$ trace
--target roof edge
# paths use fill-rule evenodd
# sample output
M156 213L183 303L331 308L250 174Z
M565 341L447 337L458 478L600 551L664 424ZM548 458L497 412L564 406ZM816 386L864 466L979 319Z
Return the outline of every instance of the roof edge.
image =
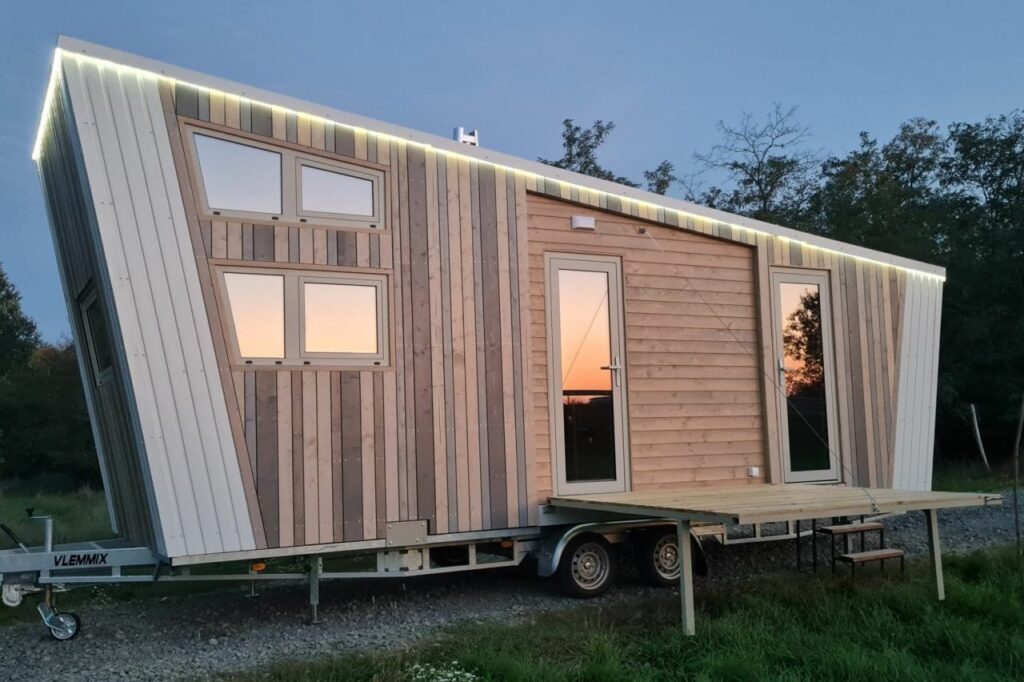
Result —
M725 224L745 230L779 237L849 257L875 262L945 279L945 268L888 253L862 247L649 192L565 170L485 148L466 145L444 137L422 132L285 95L250 86L71 37L60 35L57 44L57 52L110 63L209 90L214 90L354 128L359 128L458 156L495 165L642 203ZM51 79L57 74L56 57ZM40 123L40 130L45 123L45 118Z

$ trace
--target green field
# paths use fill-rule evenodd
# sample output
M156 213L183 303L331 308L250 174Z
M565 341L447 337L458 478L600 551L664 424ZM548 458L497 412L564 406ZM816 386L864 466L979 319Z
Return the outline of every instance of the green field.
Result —
M738 585L725 585L698 592L698 636L685 639L677 626L678 607L668 592L663 599L606 608L583 608L512 624L477 624L457 628L425 646L394 654L352 656L319 662L285 665L263 671L261 679L338 681L439 680L809 680L1024 680L1024 594L1014 552L1003 550L947 560L947 602L935 601L927 563L912 563L908 580L869 577L854 583L844 579L781 576Z

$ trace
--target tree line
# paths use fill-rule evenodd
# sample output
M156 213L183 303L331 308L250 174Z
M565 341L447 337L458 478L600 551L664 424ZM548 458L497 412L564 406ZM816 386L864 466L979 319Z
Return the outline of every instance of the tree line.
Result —
M917 118L904 122L887 142L862 131L853 150L842 156L824 154L810 146L810 130L797 121L795 109L777 105L761 119L745 113L736 123L718 123L719 141L708 150L694 154L690 173L677 175L676 166L667 159L643 174L643 183L619 176L599 164L596 152L614 129L613 122L597 121L588 129L570 120L563 121L563 157L545 163L664 194L673 191L696 203L945 267L947 271L943 303L938 394L937 453L944 458L960 457L973 451L967 417L970 404L977 405L987 446L996 453L1010 453L1024 386L1024 114L1020 110L974 122L959 122L943 127L933 120Z
M903 123L888 142L862 132L854 149L844 156L830 156L810 147L810 130L798 123L795 109L777 106L761 119L746 114L733 124L719 123L719 143L694 155L689 173L680 173L674 163L664 160L636 182L599 164L598 152L616 126L601 120L586 128L570 119L563 121L561 158L539 160L558 167L664 194L674 193L697 203L946 267L941 338L937 434L938 456L950 459L973 451L966 419L969 404L977 404L987 445L994 453L1009 453L1024 381L1024 113L1017 111L972 123L953 123L943 128L935 121L918 118ZM0 267L0 482L46 476L52 486L100 485L100 477L72 341L45 342L22 309L20 295Z

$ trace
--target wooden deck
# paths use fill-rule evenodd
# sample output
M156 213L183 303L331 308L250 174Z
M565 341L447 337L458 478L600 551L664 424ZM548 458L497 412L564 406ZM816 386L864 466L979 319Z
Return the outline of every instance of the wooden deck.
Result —
M847 516L864 516L920 510L924 512L937 597L941 602L945 597L937 509L997 505L1002 503L1002 496L976 493L918 492L830 485L787 484L737 487L715 487L670 491L617 493L551 497L548 502L556 507L653 518L672 519L676 521L680 552L680 593L683 633L691 636L696 633L690 535L692 524L701 522L747 524Z
M693 488L670 491L631 492L550 497L549 504L558 507L700 522L748 524L845 516L868 516L895 512L995 505L1001 504L1001 496L976 493L922 492L840 486L799 484L757 486Z

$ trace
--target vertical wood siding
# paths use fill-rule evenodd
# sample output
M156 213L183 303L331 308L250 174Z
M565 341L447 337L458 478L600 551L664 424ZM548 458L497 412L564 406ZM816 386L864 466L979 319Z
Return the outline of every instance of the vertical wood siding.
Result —
M104 268L98 266L102 255L99 249L95 213L89 195L69 101L62 82L56 92L42 149L39 167L57 257L84 391L113 529L121 536L144 545L161 548L162 541L148 488L148 468L138 445L140 441L137 422L133 417L130 388L125 377L125 358ZM78 303L91 287L106 321L116 360L111 378L98 385L88 356L85 323Z
M99 234L99 238L124 347L127 369L150 476L149 482L161 524L163 547L169 557L255 549L257 544L230 429L223 389L215 362L211 330L203 300L178 179L175 170L157 80L153 77L67 56L63 62Z
M525 425L531 401L523 379L527 356L520 300L526 283L525 186L511 174L485 164L461 163L422 147L381 139L373 134L281 113L277 126L272 122L250 127L251 132L310 150L374 163L385 172L386 227L378 232L307 226L266 225L201 219L196 202L186 202L200 234L196 256L202 265L223 261L306 264L374 270L391 278L391 368L318 371L229 367L242 450L255 475L254 490L269 548L380 539L387 521L428 519L431 534L518 527L532 522L539 502L531 474L530 430ZM179 84L165 96L179 118L221 124L233 130L246 130L230 96L195 91ZM216 308L213 289L206 289L207 308ZM226 348L226 341L216 328L217 343ZM179 144L177 163L186 164Z
M902 327L897 354L899 360L898 391L895 401L894 460L892 464L892 486L899 489L916 490L930 490L932 479L933 451L939 341L941 314L942 282L912 273L907 277L902 315Z

